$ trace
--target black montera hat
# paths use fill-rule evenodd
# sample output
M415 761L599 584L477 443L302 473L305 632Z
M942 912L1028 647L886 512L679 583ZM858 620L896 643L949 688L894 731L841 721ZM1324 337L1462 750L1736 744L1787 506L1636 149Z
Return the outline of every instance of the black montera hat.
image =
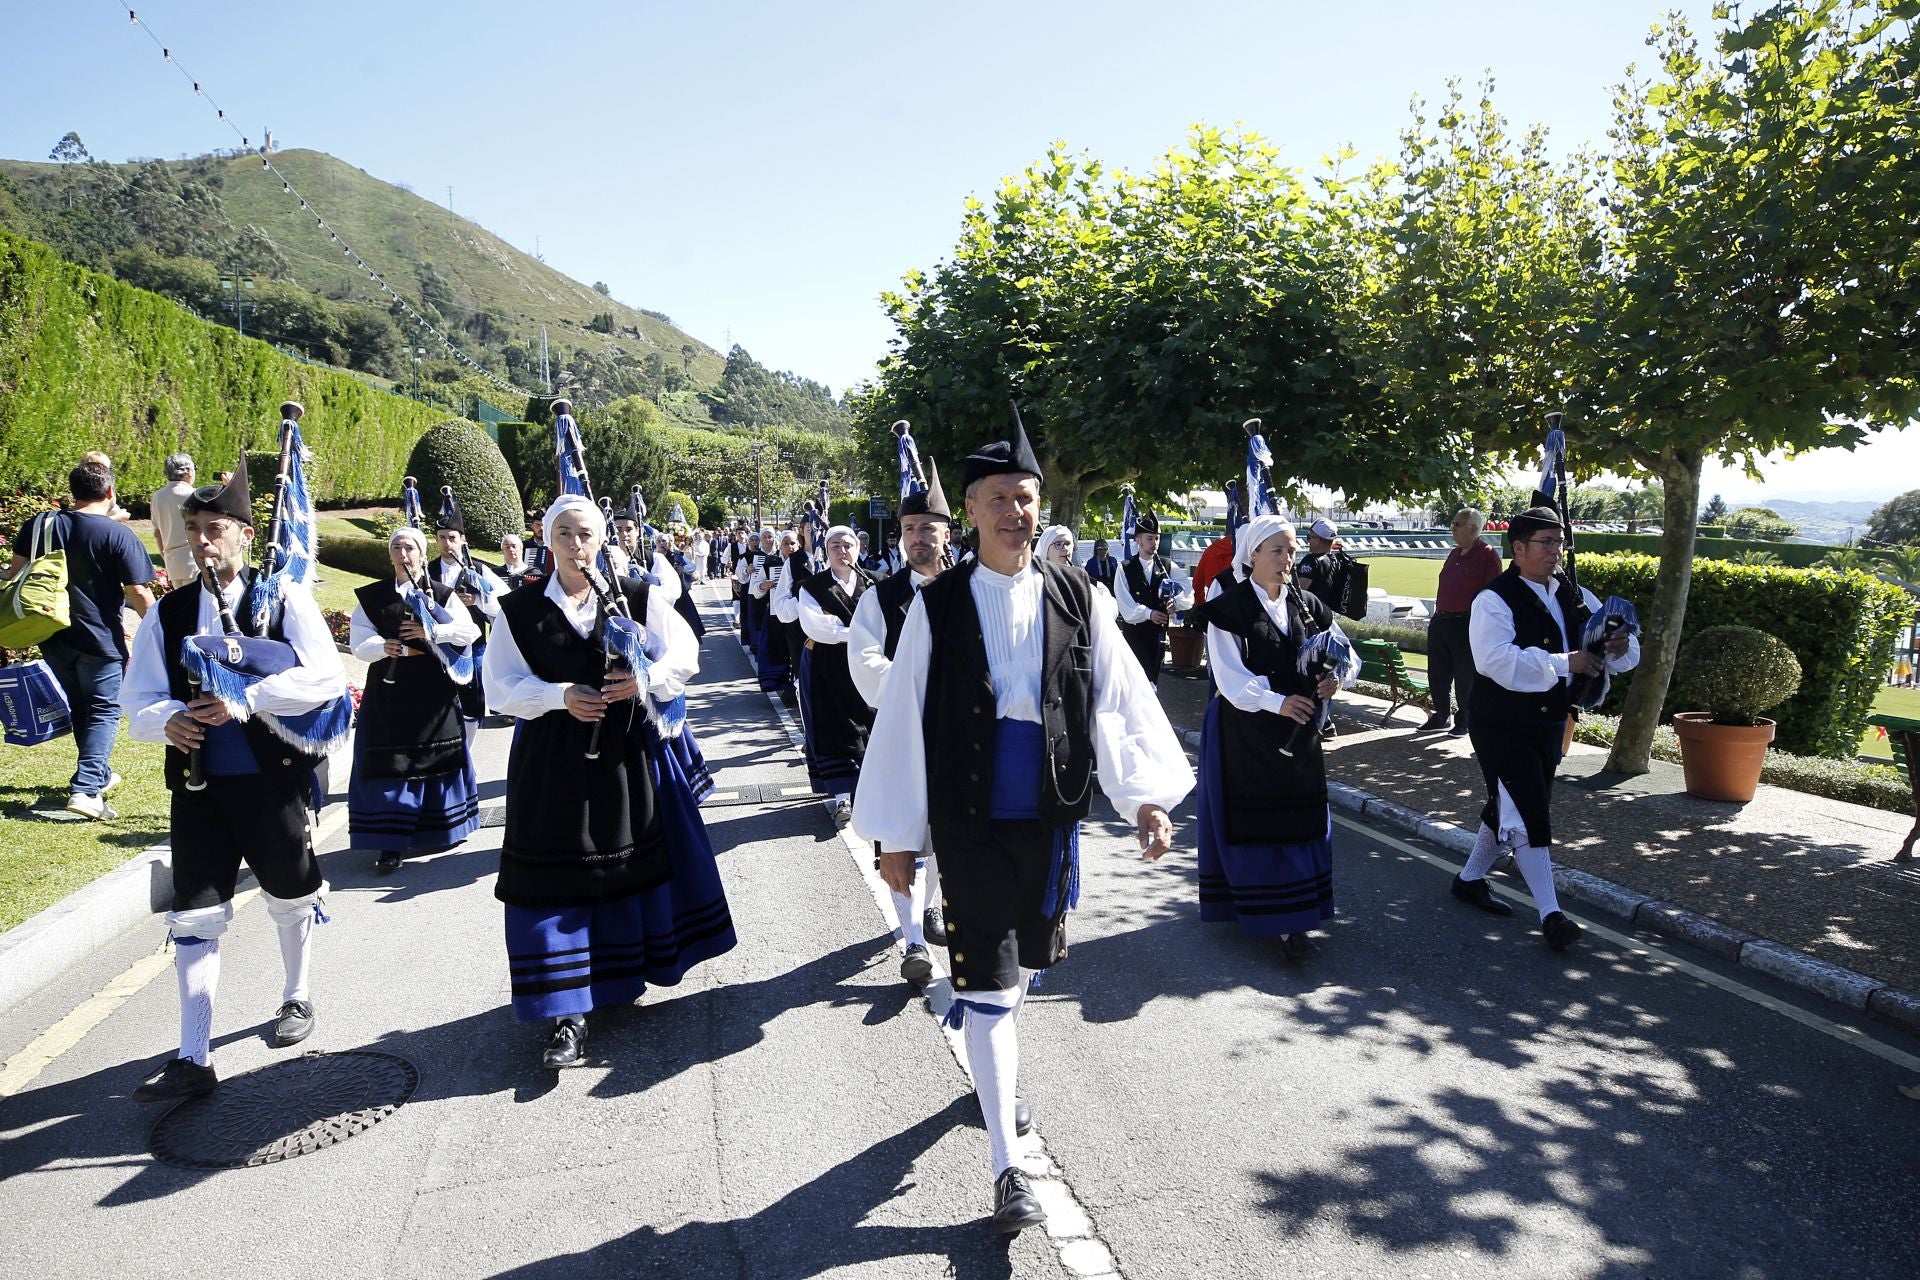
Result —
M434 522L435 531L457 531L465 534L464 519L450 486L442 486L442 501Z
M941 485L936 463L929 459L925 465L927 476L927 487L925 491L911 494L901 501L899 516L928 515L939 517L951 522L953 518Z
M977 480L1000 474L1032 474L1038 482L1044 482L1044 478L1027 437L1017 406L1010 402L1013 428L1010 439L994 441L977 449L964 459L963 489L971 487Z
M629 500L625 507L615 512L615 518L640 523L646 522L647 508L641 493L641 488L637 485L632 487Z
M1508 535L1509 543L1525 540L1539 533L1562 530L1563 526L1558 511L1546 506L1536 506L1513 518L1509 524Z
M1157 535L1160 533L1160 526L1156 514L1149 510L1142 510L1136 514L1135 533L1149 533Z
M244 450L236 467L226 484L203 486L194 490L183 502L183 510L187 512L209 512L230 517L249 527L253 526L254 518L247 476Z

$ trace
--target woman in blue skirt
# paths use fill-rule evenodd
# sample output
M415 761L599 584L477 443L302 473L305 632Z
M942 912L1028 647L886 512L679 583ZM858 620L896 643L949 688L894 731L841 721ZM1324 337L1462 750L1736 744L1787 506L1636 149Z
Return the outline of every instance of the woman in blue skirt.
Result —
M1278 516L1260 516L1239 533L1235 559L1238 581L1198 608L1208 625L1208 656L1218 691L1208 705L1202 732L1197 810L1199 890L1203 921L1237 921L1248 936L1282 937L1288 958L1305 959L1319 950L1307 934L1333 916L1331 821L1318 725L1326 699L1358 677L1357 662L1313 678L1299 670L1299 647L1306 639L1337 625L1325 604L1291 584L1296 532Z
M522 720L509 763L504 835L496 894L505 904L505 934L515 1015L523 1021L553 1020L542 1062L553 1068L583 1062L587 1013L640 998L649 982L673 986L696 964L733 948L736 939L714 854L679 758L668 746L684 717L683 689L698 669L698 642L662 595L634 578L610 584L591 568L607 534L601 512L584 498L566 496L547 509L546 532L556 571L548 578L508 594L484 662L489 706ZM626 630L627 649L610 662L606 645L610 610L640 625Z

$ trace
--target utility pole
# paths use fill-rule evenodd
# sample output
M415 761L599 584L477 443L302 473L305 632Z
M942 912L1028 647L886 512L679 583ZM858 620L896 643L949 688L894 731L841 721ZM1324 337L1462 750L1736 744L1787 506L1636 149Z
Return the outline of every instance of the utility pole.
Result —
M413 350L413 397L418 401L420 392L419 379L421 358L425 356L425 348L416 346Z
M762 528L762 455L765 444L754 444L753 449L755 464L755 530Z
M541 373L544 389L550 397L553 389L550 371L547 327L543 324L541 328Z
M227 276L221 277L220 287L231 294L236 327L240 335L244 337L244 314L257 310L257 304L243 300L245 293L250 292L255 288L255 281L250 277L244 277L240 275L236 264Z

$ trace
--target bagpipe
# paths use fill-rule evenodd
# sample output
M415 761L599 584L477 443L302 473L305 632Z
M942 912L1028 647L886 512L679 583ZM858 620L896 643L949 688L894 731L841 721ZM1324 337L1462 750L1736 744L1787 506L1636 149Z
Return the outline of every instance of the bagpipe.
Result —
M1636 610L1631 602L1617 595L1608 597L1600 609L1589 617L1579 641L1582 648L1599 662L1599 672L1576 674L1570 678L1570 699L1575 709L1593 709L1603 704L1610 689L1610 676L1605 667L1605 646L1619 635L1636 636L1641 633ZM1563 564L1568 581L1578 595L1581 590L1577 575L1574 526L1570 515L1566 439L1562 426L1563 414L1557 411L1545 414L1547 428L1540 477L1533 497L1534 505L1550 507L1559 517L1565 541Z
M461 571L456 577L453 589L474 596L479 600L490 602L496 594L496 587L476 567L462 527L462 537L460 551ZM451 486L443 485L441 489L442 498L441 511L442 516L459 511Z
M454 644L440 639L438 632L454 623L451 613L435 600L425 578L410 581L399 593L403 604L424 634L428 652L436 658L454 684L466 687L476 675L476 664L472 644ZM389 683L393 671L389 667Z
M1303 743L1303 735L1309 735L1308 741L1318 737L1330 712L1331 702L1318 696L1318 682L1329 673L1339 674L1344 678L1357 661L1351 642L1335 624L1309 636L1298 645L1295 669L1309 682L1315 707L1313 716L1306 722L1296 722L1288 740L1280 747L1281 755L1292 758ZM1300 617L1312 618L1303 600L1297 600ZM1300 589L1289 584L1288 592L1298 597Z
M648 692L648 676L654 662L665 656L664 643L649 632L642 621L631 618L624 594L614 589L607 579L589 566L583 566L587 580L601 603L604 615L601 629L604 669L608 676L623 668L635 675L640 687L635 700L645 706L664 738L678 735L686 723L686 704L684 692L662 707L653 703ZM589 759L599 759L604 718L594 723L585 755Z

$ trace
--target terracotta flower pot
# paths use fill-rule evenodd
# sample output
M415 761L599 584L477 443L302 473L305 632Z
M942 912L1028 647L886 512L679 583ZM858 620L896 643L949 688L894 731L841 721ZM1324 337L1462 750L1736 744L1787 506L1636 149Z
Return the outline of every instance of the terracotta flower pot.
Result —
M1775 736L1776 722L1764 719L1752 726L1716 725L1708 712L1684 712L1675 714L1673 725L1681 747L1686 792L1699 798L1744 803L1751 801L1758 786L1766 749Z
M1198 627L1177 626L1169 628L1168 635L1171 652L1170 665L1177 669L1192 669L1200 666L1200 656L1204 648L1204 631Z

